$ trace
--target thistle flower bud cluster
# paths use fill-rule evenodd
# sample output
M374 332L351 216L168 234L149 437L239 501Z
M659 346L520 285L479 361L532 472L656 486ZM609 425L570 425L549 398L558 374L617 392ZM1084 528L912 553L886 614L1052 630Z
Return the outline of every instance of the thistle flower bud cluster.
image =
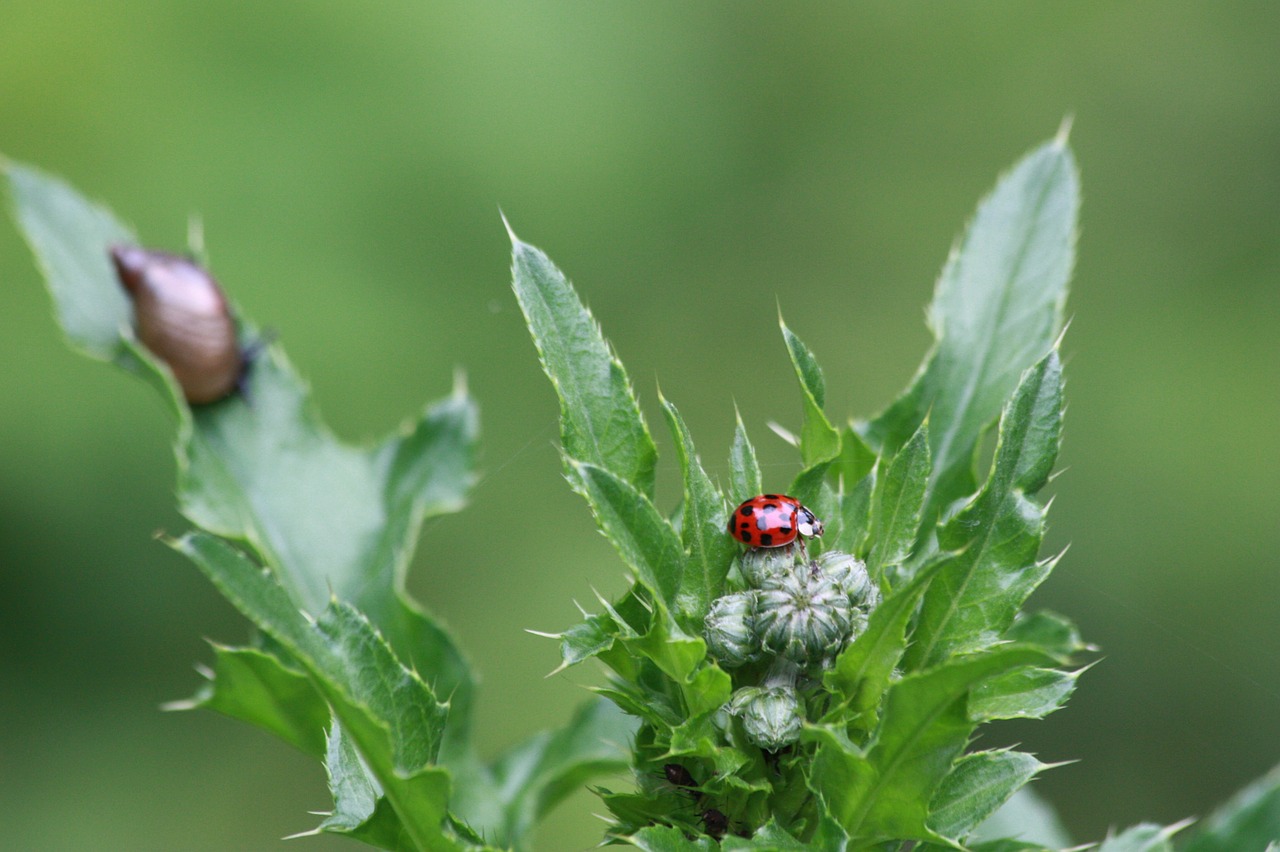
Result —
M768 751L777 751L795 742L799 737L804 718L801 706L794 687L780 685L760 687L746 687L737 691L729 703L729 712L739 717L747 734L756 745Z
M812 560L797 562L798 548L753 548L742 555L738 568L751 588L716 599L706 618L704 636L710 653L726 668L737 668L753 663L769 663L764 685L739 688L725 710L740 719L748 736L760 747L774 752L796 740L803 722L803 709L795 687L801 673L830 666L840 651L865 630L870 613L880 601L880 591L867 572L865 564L849 554L831 550Z
M726 666L735 667L757 660L761 655L761 649L755 635L755 620L758 603L756 591L752 590L720 597L714 602L706 618L704 636L711 654Z

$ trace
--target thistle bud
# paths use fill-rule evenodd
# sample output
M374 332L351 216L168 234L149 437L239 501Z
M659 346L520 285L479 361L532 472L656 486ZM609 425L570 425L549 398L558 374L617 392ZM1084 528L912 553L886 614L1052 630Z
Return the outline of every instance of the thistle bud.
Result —
M756 614L755 629L764 648L802 666L829 658L842 647L849 633L853 609L843 588L822 574L802 568L768 581L759 593Z
M829 579L844 590L853 606L872 611L878 604L880 599L880 591L869 575L864 562L849 554L838 551L827 551L819 556L814 562L814 570Z
M791 570L795 562L795 548L792 544L779 547L769 548L752 548L743 553L739 562L739 570L747 584L759 589L766 581L780 576Z
M759 658L760 648L754 630L754 621L757 602L757 591L748 591L721 597L714 602L705 620L704 636L710 653L722 664L729 667L740 666Z
M749 687L738 690L730 702L729 711L741 719L746 734L757 746L768 751L776 751L797 741L804 721L803 713L794 689L786 686Z

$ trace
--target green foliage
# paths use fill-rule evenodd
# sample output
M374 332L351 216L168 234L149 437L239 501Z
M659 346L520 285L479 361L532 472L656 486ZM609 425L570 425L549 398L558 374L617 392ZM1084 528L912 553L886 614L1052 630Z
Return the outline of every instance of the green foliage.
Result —
M742 588L723 529L726 507L760 490L761 477L750 441L739 418L730 447L729 501L698 464L692 438L672 403L661 400L676 443L684 484L673 524L653 505L647 478L634 483L635 459L650 460L652 445L620 365L564 277L542 253L512 236L515 286L544 366L560 399L567 470L637 581L625 597L560 635L564 666L597 656L612 673L604 694L640 721L633 761L638 789L633 793L601 792L616 821L611 835L644 849L702 849L723 835L723 848L864 848L907 839L946 845L960 843L1046 764L1012 750L963 754L977 725L997 718L1044 716L1066 701L1079 673L1058 668L1084 646L1067 621L1048 615L1019 618L1020 605L1053 565L1038 557L1045 508L1032 497L1044 484L1056 457L1062 420L1061 369L1055 347L1075 227L1077 180L1065 142L1060 138L1035 151L998 185L945 268L931 315L940 342L911 388L879 418L861 429L837 429L825 414L825 379L813 353L784 322L780 328L801 388L804 420L796 440L801 468L790 492L826 521L826 535L808 546L863 555L884 599L829 666L790 674L767 660L724 670L705 654L699 622L714 599ZM716 706L733 692L736 707L788 684L800 691L807 723L796 745L774 753L755 744L751 727ZM999 417L999 439L990 471L980 487L971 470L981 436ZM693 779L692 787L658 780L673 765ZM599 451L600 423L613 424L608 454ZM690 687L697 682L711 688L713 698Z
M573 784L620 767L631 725L607 704L585 711L564 730L543 734L518 747L523 763L509 756L487 766L476 753L470 733L476 678L450 633L404 592L404 575L424 518L461 509L474 476L477 409L462 384L392 436L368 448L342 444L328 431L278 343L267 347L253 360L244 392L210 405L189 408L166 366L136 341L129 304L108 262L108 247L138 240L103 207L90 203L64 183L28 167L7 163L5 173L16 219L44 274L67 339L86 354L138 374L159 391L176 419L179 508L201 531L176 542L260 631L246 647L215 646L215 663L195 697L171 708L206 707L262 727L326 763L336 809L318 828L394 849L482 848L481 836L501 845L525 847L535 821L563 797L566 780ZM258 334L247 320L237 317L242 346L259 346Z
M979 440L1017 384L1023 371L1043 358L1060 334L1067 284L1073 264L1080 185L1065 134L1028 155L1006 175L984 201L945 265L928 316L937 342L907 392L863 428L871 445L892 454L909 439L926 417L931 418L930 443L933 459L928 517L935 517L950 503L975 492L973 460Z
M1184 848L1184 852L1230 852L1230 850L1263 849L1269 844L1280 843L1280 766L1249 786L1203 820Z
M983 203L943 269L929 316L936 344L908 389L873 421L836 426L825 412L826 380L813 352L779 319L803 399L793 494L826 523L823 538L745 558L726 530L731 505L762 490L760 466L740 416L731 439L726 492L708 473L676 405L658 394L679 463L679 501L669 512L656 505L657 451L625 370L571 284L545 254L511 234L513 286L543 366L560 401L564 471L635 580L622 596L558 635L563 667L598 658L608 681L561 729L540 733L487 763L478 756L470 735L476 677L450 634L404 591L404 575L423 519L461 508L473 481L478 412L461 383L397 434L367 448L344 445L329 432L278 344L255 358L243 391L212 405L189 408L167 367L134 339L130 308L107 265L107 247L136 240L113 216L56 180L14 163L5 167L16 217L45 274L62 327L74 346L141 376L160 392L176 418L180 510L198 528L171 541L252 624L256 632L243 648L216 644L207 684L173 708L205 707L259 726L323 762L335 806L316 828L390 850L526 849L537 822L574 790L630 764L635 789L595 788L613 818L606 839L645 850L971 849L975 852L1028 852L1069 844L1060 824L1024 785L1052 765L1011 749L968 751L980 725L1002 719L1043 717L1065 705L1085 667L1072 666L1086 645L1069 619L1021 607L1057 561L1040 557L1047 506L1039 497L1056 463L1063 420L1063 377L1057 344L1074 247L1079 187L1064 134L1024 157ZM1184 852L1260 848L1280 837L1280 776L1273 772L1204 821ZM1103 851L1169 850L1186 824L1136 826L1104 840ZM716 660L703 637L709 616L746 648ZM989 469L979 478L982 438L996 427ZM237 316L242 345L257 344L253 325Z
M652 499L654 489L656 450L620 361L612 353L596 323L565 277L542 252L519 241L512 232L512 273L515 292L533 335L542 364L561 401L562 443L568 457L600 467L634 487L637 492Z

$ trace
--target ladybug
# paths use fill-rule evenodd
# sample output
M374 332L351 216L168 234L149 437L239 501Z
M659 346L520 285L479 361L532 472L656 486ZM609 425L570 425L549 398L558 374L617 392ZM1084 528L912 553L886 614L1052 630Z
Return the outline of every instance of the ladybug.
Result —
M812 512L793 497L775 494L762 494L746 500L735 509L728 524L728 531L732 537L749 546L767 548L789 545L799 537L813 537L823 535L824 525Z

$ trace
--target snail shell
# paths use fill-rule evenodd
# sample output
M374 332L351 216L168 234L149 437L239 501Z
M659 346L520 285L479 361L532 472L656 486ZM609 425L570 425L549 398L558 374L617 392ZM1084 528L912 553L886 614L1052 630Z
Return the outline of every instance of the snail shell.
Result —
M129 246L115 246L109 251L119 278L134 306L136 331L141 342L170 368L190 404L213 403L235 392L246 363L238 343L236 328L223 293L211 274L186 257Z

